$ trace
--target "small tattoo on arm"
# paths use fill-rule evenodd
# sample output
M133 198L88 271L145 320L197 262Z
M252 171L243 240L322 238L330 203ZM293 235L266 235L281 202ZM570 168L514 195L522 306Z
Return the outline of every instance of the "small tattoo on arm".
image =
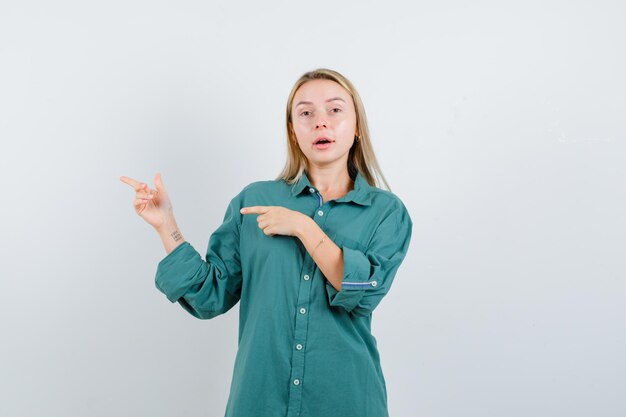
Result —
M172 238L176 241L180 241L182 238L182 236L178 230L175 231L171 233Z

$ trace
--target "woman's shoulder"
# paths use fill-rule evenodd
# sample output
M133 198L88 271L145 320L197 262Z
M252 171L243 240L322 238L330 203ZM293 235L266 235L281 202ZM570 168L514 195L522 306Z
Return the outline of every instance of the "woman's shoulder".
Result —
M376 187L370 186L368 191L371 195L371 202L373 206L380 208L385 208L391 210L396 210L407 211L406 207L403 201L399 196L392 192L388 190L383 189Z
M381 223L395 224L395 232L400 234L410 232L413 222L409 210L400 196L390 191L374 187L371 187L372 196L371 200L371 207L375 208L374 212Z
M261 194L272 193L281 188L285 188L285 182L282 180L257 180L246 184L236 196L241 198L253 195Z
M253 191L266 190L278 187L284 186L285 182L282 180L257 180L247 184L247 185L243 187L242 191Z

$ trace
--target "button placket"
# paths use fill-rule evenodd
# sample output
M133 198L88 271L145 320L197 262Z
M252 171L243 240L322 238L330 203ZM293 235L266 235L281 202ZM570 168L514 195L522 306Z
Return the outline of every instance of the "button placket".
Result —
M298 305L295 318L294 344L295 348L292 358L291 377L292 382L290 386L289 394L288 411L287 416L292 417L296 417L300 414L304 376L305 351L302 349L303 343L306 343L308 331L308 306L310 302L310 293L312 281L309 274L302 273L298 293L297 305ZM306 258L303 264L303 271L311 271L311 265Z
M318 210L323 204L323 198L321 194L322 193L317 192L318 200L319 205L318 206ZM310 192L314 192L316 191L312 188L309 190L313 190Z
M294 341L295 350L292 356L291 381L289 393L287 417L299 417L301 408L302 391L306 386L304 371L305 355L306 351L303 347L306 345L308 332L308 320L311 315L310 307L312 284L316 265L308 252L305 252L304 262L300 275L300 282L298 293L295 318ZM330 209L329 207L323 208L324 204L322 195L310 186L309 191L311 195L316 195L318 199L318 207L316 207L313 219L319 226L320 228L324 229L324 224L328 217L326 212Z

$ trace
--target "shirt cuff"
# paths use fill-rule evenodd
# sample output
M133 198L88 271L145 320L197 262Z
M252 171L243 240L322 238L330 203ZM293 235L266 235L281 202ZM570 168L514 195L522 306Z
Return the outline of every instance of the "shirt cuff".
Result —
M370 276L370 262L363 252L358 250L342 246L344 265L344 273L341 287L341 291L337 291L330 282L326 281L329 302L331 306L338 306L342 307L349 312L356 307L367 291L376 287L378 283L374 280L369 280Z
M189 282L201 266L203 261L198 253L188 241L184 241L158 263L155 281L155 286L172 302L176 302L185 292L189 286Z

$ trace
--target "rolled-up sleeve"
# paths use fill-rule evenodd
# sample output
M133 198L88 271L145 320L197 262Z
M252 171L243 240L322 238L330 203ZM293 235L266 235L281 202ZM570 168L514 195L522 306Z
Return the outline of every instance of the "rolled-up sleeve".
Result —
M241 193L232 199L228 206L221 225L213 233L209 239L205 262L197 251L188 241L182 243L160 261L157 267L155 285L172 303L177 302L188 312L199 319L209 319L224 313L234 306L240 300L242 283L242 270L239 250L241 218L240 210L241 204Z
M406 255L410 243L412 232L412 221L404 204L398 200L396 208L392 211L380 222L370 243L365 251L343 245L341 247L343 254L344 272L341 291L337 291L330 282L326 282L327 293L330 305L343 308L348 312L358 316L366 316L370 314L388 292L399 268Z

